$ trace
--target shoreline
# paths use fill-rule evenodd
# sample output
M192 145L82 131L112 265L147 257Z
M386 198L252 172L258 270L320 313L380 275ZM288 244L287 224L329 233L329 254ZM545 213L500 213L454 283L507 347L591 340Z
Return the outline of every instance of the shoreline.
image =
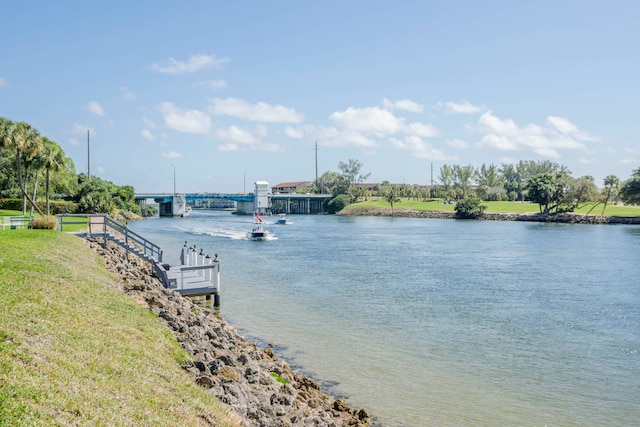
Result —
M580 224L621 224L640 225L640 217L602 216L592 215L588 216L581 214L568 213L558 214L528 213L484 213L475 220L500 221L515 221L546 222ZM394 210L393 216L390 208L377 208L373 209L351 209L347 212L339 212L335 215L348 216L373 216L390 217L413 218L436 219L456 219L455 212L445 211L426 211L404 210Z
M196 383L214 395L236 415L243 426L347 426L364 427L375 425L372 416L364 409L352 409L343 397L334 398L322 390L316 381L293 370L286 361L278 359L272 348L262 349L242 336L220 316L208 309L196 305L176 292L165 288L153 274L149 263L133 256L127 263L125 251L111 242L105 250L98 241L86 240L90 248L104 258L106 269L120 277L119 289L156 315L170 330L175 339L193 357L182 367Z

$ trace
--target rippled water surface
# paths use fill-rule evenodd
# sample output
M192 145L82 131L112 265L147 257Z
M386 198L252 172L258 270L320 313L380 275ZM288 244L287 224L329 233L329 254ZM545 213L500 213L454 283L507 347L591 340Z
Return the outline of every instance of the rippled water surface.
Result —
M251 218L223 212L195 210L189 218L154 218L130 224L133 229L163 247L166 261L176 263L185 240L222 260L222 314L246 337L278 346L279 354L300 370L313 376L331 393L348 397L351 406L367 408L382 426L636 426L640 424L640 226L558 224L322 216L291 216L289 225L267 224L276 237L268 241L247 241L244 234L251 229ZM275 223L276 216L264 220Z

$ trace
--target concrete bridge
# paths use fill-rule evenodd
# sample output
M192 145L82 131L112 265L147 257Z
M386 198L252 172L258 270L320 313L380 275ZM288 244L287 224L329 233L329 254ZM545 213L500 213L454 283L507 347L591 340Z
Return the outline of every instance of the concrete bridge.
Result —
M141 193L135 195L135 199L142 210L146 209L147 200L153 199L159 206L159 216L186 216L190 213L187 203L199 200L211 200L222 199L236 202L237 214L267 213L308 214L324 213L324 201L331 198L331 194L270 194L267 181L256 181L255 186L255 192L247 194L209 193Z

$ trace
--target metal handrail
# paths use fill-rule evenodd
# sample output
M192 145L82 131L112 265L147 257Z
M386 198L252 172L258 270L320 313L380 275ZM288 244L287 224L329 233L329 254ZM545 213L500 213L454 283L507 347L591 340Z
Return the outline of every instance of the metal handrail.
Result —
M59 231L63 230L64 225L79 224L86 224L88 227L88 236L102 235L104 239L104 246L106 249L106 244L109 237L116 234L124 237L124 245L127 252L127 260L129 250L141 251L145 255L155 259L159 262L162 262L162 257L163 251L159 246L153 243L142 236L128 229L128 227L116 221L106 214L59 214ZM64 222L65 217L88 218L88 224L85 222ZM92 231L94 226L101 226L101 231L96 233ZM100 218L103 220L97 223L92 222L92 218Z

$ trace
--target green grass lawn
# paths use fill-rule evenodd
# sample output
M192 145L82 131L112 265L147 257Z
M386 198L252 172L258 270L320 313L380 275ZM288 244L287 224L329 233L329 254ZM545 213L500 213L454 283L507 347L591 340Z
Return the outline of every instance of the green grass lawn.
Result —
M20 216L22 215L22 211L14 210L8 210L0 209L0 217L7 216Z
M63 230L61 231L70 232L80 231L87 228L88 220L87 218L68 218L64 221L71 221L80 223L78 224L74 224L64 225ZM3 220L3 216L22 216L22 211L14 210L8 210L0 209L0 224ZM39 216L36 212L35 217Z
M46 230L14 230L0 234L0 426L99 425L202 426L202 415L215 418L219 426L237 426L218 400L192 381L180 366L189 356L173 338L170 332L151 312L135 303L132 299L107 284L116 282L116 277L105 269L103 259L86 247L83 240L69 234Z
M394 210L399 211L405 210L426 211L454 211L455 204L445 204L440 200L419 201L403 199L401 201L394 204ZM482 204L487 206L486 212L491 213L535 213L539 212L539 205L527 202L483 202ZM605 211L605 216L640 216L640 206L626 206L608 205ZM374 199L353 204L346 207L344 212L355 209L390 209L390 204L382 198ZM593 207L593 203L576 210L576 213L586 214ZM591 211L590 215L601 215L603 205L601 203Z

